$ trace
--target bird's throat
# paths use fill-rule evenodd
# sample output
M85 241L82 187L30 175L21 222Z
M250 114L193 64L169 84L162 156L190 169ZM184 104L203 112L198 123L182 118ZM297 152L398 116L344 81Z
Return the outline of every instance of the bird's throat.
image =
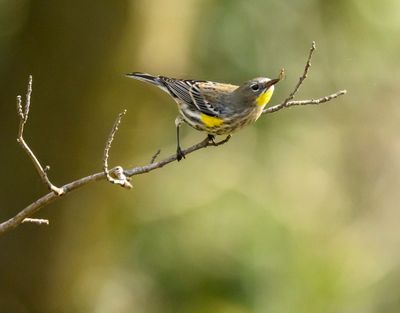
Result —
M264 107L270 100L272 96L274 89L272 88L270 88L264 92L257 97L256 100L256 104L261 107Z

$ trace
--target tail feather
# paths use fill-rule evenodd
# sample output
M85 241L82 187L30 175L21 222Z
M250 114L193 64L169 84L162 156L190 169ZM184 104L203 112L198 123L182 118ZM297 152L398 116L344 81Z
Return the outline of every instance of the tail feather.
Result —
M128 77L142 81L155 85L164 91L168 93L169 93L168 89L167 88L164 84L160 78L161 77L151 75L146 73L136 72L126 74L127 78Z
M126 74L126 76L131 78L136 79L150 83L157 85L161 84L160 83L160 81L159 77L151 75L146 73L137 72L134 72Z

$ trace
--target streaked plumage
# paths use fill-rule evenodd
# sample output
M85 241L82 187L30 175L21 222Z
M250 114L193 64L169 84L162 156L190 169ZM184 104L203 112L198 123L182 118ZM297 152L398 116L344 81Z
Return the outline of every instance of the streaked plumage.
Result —
M229 134L257 120L266 104L269 102L274 90L274 86L282 77L273 80L266 78L256 78L247 82L240 86L201 80L194 80L176 79L163 76L153 76L148 74L135 72L126 75L132 78L144 81L155 85L171 95L177 103L179 114L176 120L178 146L177 151L179 160L184 156L179 144L179 127L183 121L199 131L206 131L210 136Z

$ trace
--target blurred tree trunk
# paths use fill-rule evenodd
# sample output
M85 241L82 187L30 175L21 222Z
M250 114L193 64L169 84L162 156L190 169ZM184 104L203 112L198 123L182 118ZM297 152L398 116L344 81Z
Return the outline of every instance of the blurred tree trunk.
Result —
M83 136L89 122L94 131L101 118L93 119L88 118L91 113L98 114L97 103L90 98L96 93L96 85L112 65L116 49L119 45L131 10L128 1L77 1L63 0L55 1L37 0L39 1L9 3L10 11L15 6L23 6L22 10L13 10L22 15L21 28L3 46L3 55L7 60L1 72L0 115L5 116L15 116L15 95L24 94L29 73L33 75L33 95L30 119L26 131L27 139L44 164L50 164L54 170L49 173L56 184L62 184L82 173L81 168L88 150L84 145ZM39 231L33 226L24 227L24 231L15 231L0 239L0 307L2 312L46 312L52 309L46 304L51 286L48 282L54 259L54 249L59 243L56 237L62 231L50 225L48 229L44 228ZM46 192L28 158L15 142L17 119L7 119L0 127L1 147L0 162L5 165L2 170L3 177L8 181L0 193L1 203L0 218L3 220L16 212L38 196ZM54 220L62 214L59 202L49 211L42 213ZM7 166L6 160L17 159L18 168ZM68 299L52 299L52 303L69 304ZM59 312L68 311L72 308L60 307ZM68 293L61 296L68 298Z

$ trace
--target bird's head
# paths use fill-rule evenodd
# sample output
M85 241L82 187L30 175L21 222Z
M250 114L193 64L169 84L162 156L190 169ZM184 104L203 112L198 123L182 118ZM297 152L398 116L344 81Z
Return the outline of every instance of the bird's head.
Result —
M274 79L271 79L263 77L256 78L246 82L234 91L239 97L243 103L247 103L255 106L264 107L270 100L274 91L274 85L284 78L284 70L282 69L278 78Z

